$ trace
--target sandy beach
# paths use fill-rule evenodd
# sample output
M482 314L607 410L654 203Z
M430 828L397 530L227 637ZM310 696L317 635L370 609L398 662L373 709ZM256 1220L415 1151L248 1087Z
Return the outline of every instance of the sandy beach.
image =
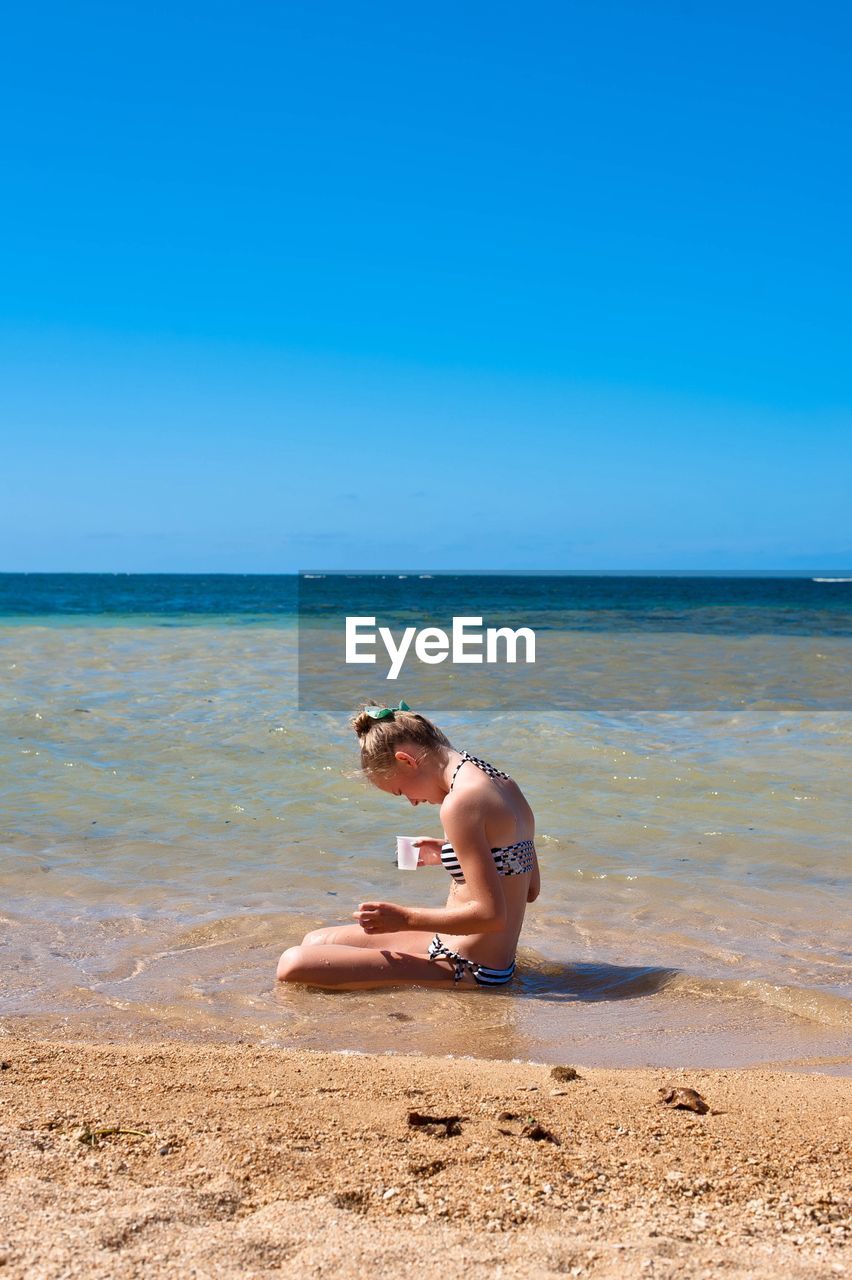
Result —
M849 1133L852 1107L848 1078L762 1070L581 1069L575 1080L549 1066L443 1058L349 1055L230 1046L46 1042L19 1028L0 1038L0 1274L7 1277L336 1277L436 1275L443 1277L798 1277L816 1280L848 1274ZM710 1108L704 1115L664 1104L660 1089L695 1088Z

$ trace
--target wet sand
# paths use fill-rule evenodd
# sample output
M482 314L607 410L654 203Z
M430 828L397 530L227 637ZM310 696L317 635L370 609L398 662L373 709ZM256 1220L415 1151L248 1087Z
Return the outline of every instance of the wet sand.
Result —
M221 1277L458 1277L726 1277L819 1280L852 1272L848 1242L852 1105L849 1081L831 1076L754 1070L586 1069L574 1080L555 1079L549 1066L457 1059L343 1055L231 1045L50 1043L17 1030L0 1037L0 1276L38 1278ZM706 1114L668 1108L657 1093L669 1085L697 1089L710 1107ZM411 1112L421 1115L454 1123L411 1123Z

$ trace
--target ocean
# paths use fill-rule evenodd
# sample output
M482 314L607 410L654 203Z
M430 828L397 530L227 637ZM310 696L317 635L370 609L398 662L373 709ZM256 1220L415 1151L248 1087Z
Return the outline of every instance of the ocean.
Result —
M56 1036L212 1040L359 1051L431 1053L603 1065L779 1065L848 1073L852 999L849 940L852 707L852 582L848 576L394 574L362 575L0 575L0 1029L25 1024ZM355 699L389 695L436 717L455 745L492 761L518 779L536 812L543 895L528 911L516 980L508 991L459 993L411 989L335 994L274 985L276 956L311 927L346 919L365 897L438 904L446 898L446 877L439 867L403 874L393 865L396 834L439 835L436 811L380 794L357 775L357 743L346 723ZM378 668L325 679L330 629L342 610L367 608L394 628L460 613L537 629L541 655L533 669L407 672L391 689Z

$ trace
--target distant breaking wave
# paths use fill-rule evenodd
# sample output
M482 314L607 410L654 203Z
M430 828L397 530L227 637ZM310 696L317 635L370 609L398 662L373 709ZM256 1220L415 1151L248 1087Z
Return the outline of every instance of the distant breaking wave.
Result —
M815 577L811 581L823 583L847 583L852 582L852 577Z

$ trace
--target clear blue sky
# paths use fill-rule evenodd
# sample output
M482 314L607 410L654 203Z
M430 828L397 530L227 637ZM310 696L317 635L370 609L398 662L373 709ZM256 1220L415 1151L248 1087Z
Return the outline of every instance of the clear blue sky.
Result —
M0 182L0 569L291 571L300 568L791 568L852 566L852 426L849 6L592 0L582 3L185 3L32 3L6 11L0 60Z

